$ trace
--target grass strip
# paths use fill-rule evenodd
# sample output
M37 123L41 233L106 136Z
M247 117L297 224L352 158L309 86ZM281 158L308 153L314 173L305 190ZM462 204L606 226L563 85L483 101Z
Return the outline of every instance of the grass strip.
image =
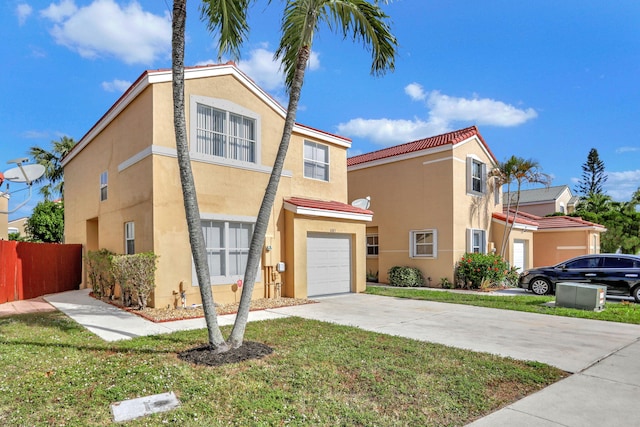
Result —
M275 351L262 359L217 367L196 366L182 361L175 354L206 343L206 330L188 331L110 343L104 342L59 312L0 317L0 425L61 426L112 426L110 405L118 401L173 391L181 402L180 408L129 422L129 426L158 425L203 426L292 425L461 426L542 388L566 376L564 372L541 363L521 361L366 331L355 328L296 318L250 322L245 339L268 344Z
M640 305L624 301L620 303L613 303L607 302L604 310L600 312L544 305L555 300L555 296L505 296L485 295L480 292L476 293L466 293L454 291L433 290L418 288L410 288L375 286L368 286L366 292L367 294L440 302L470 305L477 306L561 316L635 324L640 324Z

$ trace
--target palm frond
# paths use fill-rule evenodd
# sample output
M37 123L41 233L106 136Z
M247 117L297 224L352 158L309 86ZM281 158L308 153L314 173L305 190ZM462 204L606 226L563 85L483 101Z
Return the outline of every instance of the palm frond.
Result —
M203 0L200 7L201 19L207 23L207 27L210 32L218 35L218 60L220 60L223 54L227 53L234 59L240 58L240 47L247 37L249 29L246 15L248 7L252 0Z

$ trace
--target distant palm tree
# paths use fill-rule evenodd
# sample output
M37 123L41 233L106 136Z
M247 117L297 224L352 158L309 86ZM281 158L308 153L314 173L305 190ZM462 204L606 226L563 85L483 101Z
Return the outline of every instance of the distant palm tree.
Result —
M281 140L272 171L258 215L249 250L241 299L235 323L228 341L232 347L238 347L242 344L247 322L252 295L258 270L269 220L293 129L305 73L311 52L314 37L321 23L326 24L330 29L340 31L345 38L351 36L362 41L366 47L371 49L372 57L371 74L382 75L388 70L393 70L397 45L396 39L392 34L386 21L388 17L380 8L377 1L373 3L363 0L288 0L286 5L282 22L282 37L275 56L281 60L285 75L285 82L289 95L289 101Z
M29 154L33 161L45 167L44 175L33 182L40 183L47 181L48 183L41 187L40 192L44 197L45 200L51 200L52 196L57 195L63 198L64 183L63 168L61 164L62 159L69 153L75 144L75 142L71 137L64 136L58 141L51 141L53 148L49 151L37 146L30 147Z
M526 159L516 156L512 156L504 162L499 162L497 168L493 171L492 175L498 177L499 183L507 185L506 202L506 215L500 255L504 259L510 235L515 223L519 210L521 190L524 183L537 183L549 186L551 182L551 178L546 174L542 172L539 163L531 159ZM515 194L512 194L510 186L515 183L516 185Z

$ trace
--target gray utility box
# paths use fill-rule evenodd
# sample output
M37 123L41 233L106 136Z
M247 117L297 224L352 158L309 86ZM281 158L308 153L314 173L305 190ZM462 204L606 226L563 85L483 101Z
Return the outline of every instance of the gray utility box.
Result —
M561 282L556 284L556 306L561 307L582 309L585 310L600 311L604 310L606 295L606 285L593 285L569 282Z

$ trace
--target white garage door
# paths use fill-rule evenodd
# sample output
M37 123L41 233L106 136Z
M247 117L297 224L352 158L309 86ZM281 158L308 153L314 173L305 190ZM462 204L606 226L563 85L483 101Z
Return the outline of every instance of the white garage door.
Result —
M309 297L351 292L351 240L348 235L332 234L309 233L307 240L307 292Z
M525 267L525 242L520 240L515 240L513 246L513 266L519 268L519 272L524 271Z

